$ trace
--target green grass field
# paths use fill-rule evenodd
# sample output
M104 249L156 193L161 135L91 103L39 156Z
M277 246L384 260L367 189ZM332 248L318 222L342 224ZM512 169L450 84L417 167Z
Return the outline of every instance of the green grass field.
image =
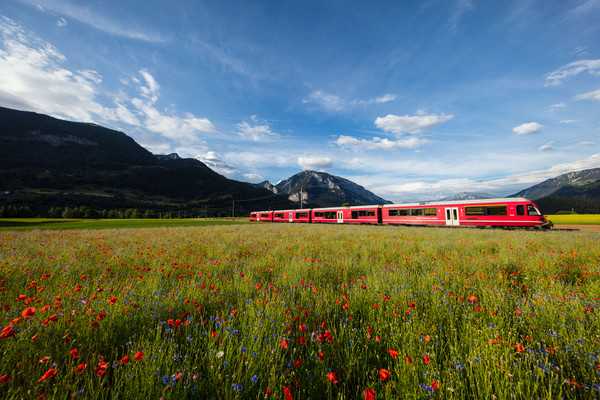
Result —
M600 225L600 214L565 214L563 215L551 215L545 216L556 225Z
M597 312L600 306L599 235L594 232L556 232L272 224L233 225L132 229L3 231L0 240L0 399L57 398L122 399L283 399L481 399L594 399L600 397L600 325Z
M53 229L61 230L76 229L106 229L129 228L174 227L199 226L210 226L226 224L240 224L249 222L247 218L237 218L233 220L229 218L213 219L101 219L97 220L89 219L59 219L37 218L14 218L10 219L0 219L0 231L13 230L30 230L34 229L38 230ZM553 222L555 226L566 225L600 225L600 215L550 215L546 217Z
M107 229L138 228L168 227L209 226L245 223L249 221L245 218L241 218L233 220L231 218L211 219L96 219L60 219L38 218L15 218L11 219L0 219L0 231L13 230L41 230L52 229L59 230L82 229Z

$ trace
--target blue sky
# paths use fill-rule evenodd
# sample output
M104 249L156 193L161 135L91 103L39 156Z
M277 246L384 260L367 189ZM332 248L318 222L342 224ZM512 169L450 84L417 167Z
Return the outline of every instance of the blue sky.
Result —
M39 112L70 120L94 122L124 132L153 153L177 153L183 157L195 157L226 177L248 182L279 181L308 168L348 178L382 197L397 202L433 199L465 191L507 195L565 172L600 167L600 0L432 1L154 1L3 0L0 4L0 106Z

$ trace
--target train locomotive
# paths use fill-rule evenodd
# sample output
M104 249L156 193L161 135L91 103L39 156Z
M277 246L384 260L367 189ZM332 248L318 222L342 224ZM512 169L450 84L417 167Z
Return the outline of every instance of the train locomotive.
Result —
M543 216L536 205L532 202L524 198L500 198L494 199L411 203L319 208L251 212L250 221L262 222L315 223L361 224L421 226L454 226L550 229L553 224Z

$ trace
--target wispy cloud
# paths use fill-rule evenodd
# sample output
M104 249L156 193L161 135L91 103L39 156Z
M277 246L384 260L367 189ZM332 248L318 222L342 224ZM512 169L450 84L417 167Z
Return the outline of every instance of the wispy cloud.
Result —
M41 10L47 12L54 14L60 14L88 25L94 28L109 34L131 39L157 43L165 42L169 40L162 35L142 29L136 29L131 26L131 23L127 24L111 20L104 15L90 8L90 2L86 7L61 0L21 0L23 3L28 4ZM64 21L66 24L66 19L62 18L58 22Z
M269 125L266 121L260 123L254 114L251 118L251 124L245 121L237 124L236 125L239 135L242 139L257 142L262 142L280 137L278 133L272 131Z
M566 79L586 71L593 76L600 77L600 59L587 59L585 60L578 60L565 65L553 71L546 75L546 86L552 86L560 84Z
M98 72L91 70L71 71L61 66L68 60L55 47L39 38L33 33L26 31L9 18L0 17L0 105L14 108L39 112L55 116L79 121L108 123L109 126L122 123L147 131L157 133L163 138L163 143L158 143L155 138L144 144L149 147L164 150L164 138L176 141L175 146L197 144L203 142L198 133L218 133L219 129L207 118L199 118L190 113L180 116L167 110L161 111L155 106L160 97L160 84L146 68L139 71L139 77L133 77L130 81L134 83L139 95L133 98L121 93L118 97L101 89L103 78ZM108 98L108 106L101 105L99 98Z
M334 112L346 110L349 107L364 105L381 104L387 103L396 100L397 96L393 94L386 94L374 98L366 99L360 99L346 100L336 95L324 92L325 91L317 90L310 93L307 98L306 98L301 101L305 104L312 104L316 105L325 111Z
M542 125L536 122L530 122L528 123L524 123L514 128L513 127L513 132L517 134L518 135L525 135L538 132L542 129Z
M548 151L555 150L555 142L553 141L551 141L543 145L538 149L541 151Z
M600 89L597 90L585 93L575 96L575 99L578 100L583 100L587 99L592 100L600 100Z
M359 139L350 136L340 135L334 143L343 148L348 148L355 151L366 150L393 150L399 148L415 148L429 142L425 139L413 136L396 140L391 140L384 138L375 137L372 139Z

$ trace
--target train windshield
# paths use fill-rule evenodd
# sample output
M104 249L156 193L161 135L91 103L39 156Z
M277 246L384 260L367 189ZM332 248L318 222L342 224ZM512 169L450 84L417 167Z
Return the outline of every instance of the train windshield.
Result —
M528 204L527 207L527 211L528 215L534 216L538 216L541 215L541 214L537 208L532 204Z

